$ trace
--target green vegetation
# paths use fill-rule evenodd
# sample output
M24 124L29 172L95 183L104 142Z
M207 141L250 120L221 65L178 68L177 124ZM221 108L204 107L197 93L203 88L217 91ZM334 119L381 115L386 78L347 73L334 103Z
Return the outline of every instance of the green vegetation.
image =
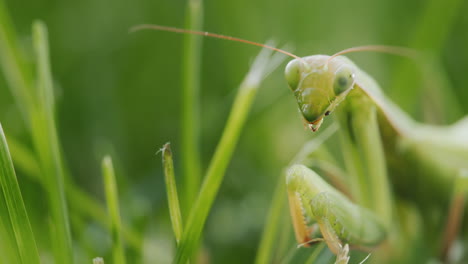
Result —
M264 43L268 38L295 47L294 53L299 55L328 54L354 46L372 44L401 45L423 50L424 59L420 61L373 53L351 54L351 58L364 70L373 76L396 103L418 120L445 124L458 119L468 112L465 72L468 67L468 20L465 16L468 4L461 1L382 1L362 0L350 2L320 1L151 1L132 3L125 1L92 1L36 3L30 0L0 0L0 254L6 263L122 263L333 263L334 257L323 243L309 248L297 248L287 206L284 169L307 141L324 135L332 119L327 119L318 135L303 129L301 118L283 75L284 56L243 44L164 32L148 31L127 33L132 26L149 23L206 30ZM326 142L331 153L339 154L338 137L331 135ZM162 148L163 164L153 155L167 140L173 143ZM362 260L368 254L356 254Z

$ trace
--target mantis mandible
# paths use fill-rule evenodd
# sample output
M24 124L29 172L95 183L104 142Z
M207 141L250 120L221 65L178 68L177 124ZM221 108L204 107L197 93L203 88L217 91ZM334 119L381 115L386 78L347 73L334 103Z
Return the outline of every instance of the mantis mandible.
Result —
M286 65L285 75L287 82L297 101L299 109L306 126L315 132L319 129L325 117L333 114L340 128L339 132L345 168L340 168L340 164L332 162L320 152L308 151L286 170L287 189L291 215L296 238L301 247L324 241L337 258L335 263L346 264L350 258L350 248L371 252L378 248L385 249L376 251L376 263L388 263L397 259L399 263L410 262L416 253L412 252L421 239L426 239L423 244L439 254L421 253L417 259L427 261L433 258L447 259L447 255L460 229L465 197L468 187L468 117L451 126L436 126L419 123L413 120L384 95L376 82L350 60L342 55L350 52L370 50L392 53L404 53L408 51L397 47L367 46L348 49L331 56L319 55L303 57L269 46L223 35L155 25L141 25L133 29L151 29L199 35L236 41L269 48L295 58ZM336 175L336 171L346 171L340 176ZM322 179L327 174L329 181Z

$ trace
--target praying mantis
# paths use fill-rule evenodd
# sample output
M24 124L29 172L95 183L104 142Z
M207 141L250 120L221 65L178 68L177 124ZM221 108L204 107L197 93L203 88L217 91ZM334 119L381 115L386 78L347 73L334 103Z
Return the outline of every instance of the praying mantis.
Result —
M450 126L436 126L419 123L413 120L386 97L375 81L350 60L342 55L350 52L368 50L398 53L398 48L370 46L347 49L332 56L320 55L301 57L273 47L236 38L210 33L153 25L141 25L134 29L151 29L200 35L237 41L273 49L295 58L286 65L285 74L286 80L297 101L299 110L306 126L313 131L318 131L327 116L332 115L339 127L343 166L325 151L314 148L304 150L301 155L286 171L286 183L291 217L297 242L301 246L307 247L316 243L326 243L331 252L336 254L336 264L347 264L350 260L350 248L368 252L375 252L374 263L390 263L398 258L398 263L411 263L415 254L426 261L438 258L447 262L449 253L460 232L465 196L468 189L468 117ZM429 253L415 253L420 245L439 254L434 256Z
M447 221L447 228L455 232L449 235L442 244L443 251L447 251L454 238L463 204L466 187L468 162L468 117L453 125L447 127L426 125L415 122L384 96L375 81L348 59L338 54L333 56L316 55L291 61L286 68L286 78L297 99L300 111L309 127L314 131L318 129L324 118L336 109L336 120L341 128L341 142L347 177L346 183L350 186L350 192L354 202L322 180L320 176L306 166L297 164L291 166L287 172L288 197L295 231L298 242L305 245L319 241L325 241L331 251L337 255L337 263L348 263L349 258L348 253L350 245L362 249L378 246L386 238L390 240L388 245L401 243L401 227L409 223L398 223L401 219L400 215L419 214L424 218L429 217L425 210L437 213L436 226L442 226ZM445 217L451 193L455 193L452 215ZM421 208L405 208L404 199L410 199ZM314 229L319 229L323 238L313 238ZM391 189L403 197L403 202L392 196ZM425 225L424 221L420 219L418 224Z

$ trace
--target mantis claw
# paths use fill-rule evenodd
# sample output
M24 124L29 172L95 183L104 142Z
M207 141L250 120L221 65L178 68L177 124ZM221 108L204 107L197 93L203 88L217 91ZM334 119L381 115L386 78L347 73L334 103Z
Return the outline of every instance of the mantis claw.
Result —
M349 246L350 245L346 244L343 246L340 245L341 248L339 253L337 256L337 260L336 258L335 264L348 264L350 258L349 253Z

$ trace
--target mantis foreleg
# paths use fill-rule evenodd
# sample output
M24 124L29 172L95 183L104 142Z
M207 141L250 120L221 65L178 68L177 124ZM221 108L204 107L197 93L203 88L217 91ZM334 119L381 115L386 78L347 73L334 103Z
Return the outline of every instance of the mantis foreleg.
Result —
M363 95L360 89L355 89L348 94L348 99L337 114L340 123L342 128L342 146L348 174L350 175L349 181L351 185L353 196L359 204L373 211L380 217L386 228L389 228L392 218L392 204L389 180L387 174L386 163L377 118L377 108L367 97Z
M292 165L287 172L287 177L288 195L295 229L297 237L304 242L312 240L308 227L317 224L325 242L332 252L337 255L337 263L347 263L347 245L358 245L363 248L370 248L379 244L386 236L386 231L380 220L369 210L351 202L350 200L327 183L318 175L308 168L302 165Z

